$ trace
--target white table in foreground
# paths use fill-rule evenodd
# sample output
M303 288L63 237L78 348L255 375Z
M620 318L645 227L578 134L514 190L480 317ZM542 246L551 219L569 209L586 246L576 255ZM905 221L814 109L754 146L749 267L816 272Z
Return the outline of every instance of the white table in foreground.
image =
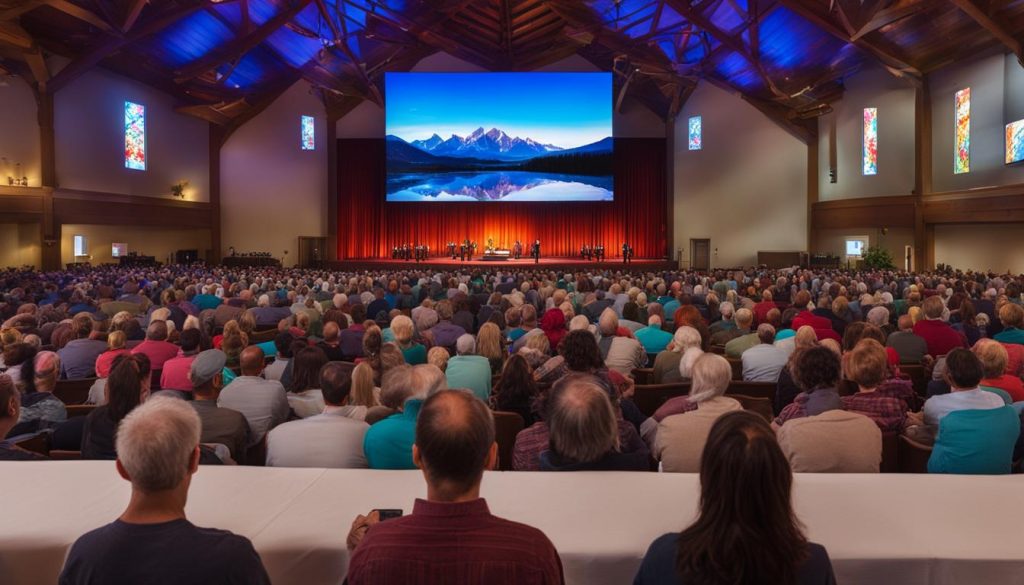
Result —
M890 475L820 475L798 475L795 484L795 505L811 539L827 546L840 584L963 585L1024 583L1024 476L982 477ZM411 509L413 499L425 495L425 485L419 472L203 467L194 479L188 506L189 519L199 525L228 529L252 539L275 585L340 584L348 564L344 540L354 515L376 508ZM494 514L541 528L558 548L568 583L575 585L628 585L648 545L656 536L683 528L694 516L699 489L696 475L627 473L487 473L482 490ZM0 463L0 581L6 585L54 583L69 545L82 533L115 519L127 502L130 486L118 477L111 462Z

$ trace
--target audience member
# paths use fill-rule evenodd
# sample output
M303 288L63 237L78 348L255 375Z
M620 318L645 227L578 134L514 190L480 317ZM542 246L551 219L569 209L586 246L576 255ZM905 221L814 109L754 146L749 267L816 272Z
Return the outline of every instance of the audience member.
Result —
M283 383L282 379L287 368L289 367L292 357L291 345L294 340L293 336L287 332L279 332L274 339L274 344L276 351L274 362L264 368L264 377L269 380L275 380Z
M753 322L753 314L750 310L743 308L736 312L735 320L737 325L736 329L728 331L734 335L724 344L726 356L734 358L740 358L743 352L759 343L759 339L756 331L751 331L751 327Z
M413 461L423 471L427 486L427 497L416 501L411 515L381 523L377 512L355 518L348 539L349 548L353 551L347 577L349 585L373 584L378 585L416 583L427 585L472 582L494 585L557 585L564 582L560 559L551 542L539 530L492 516L479 493L483 470L495 468L497 457L493 419L485 404L459 391L442 391L427 399L415 427L415 443L411 448Z
M771 324L763 323L757 328L757 335L760 343L746 350L741 354L743 378L744 381L778 383L781 371L785 367L789 357L785 351L775 346L775 329Z
M10 376L0 373L0 461L27 461L42 460L46 458L34 452L28 451L19 447L12 442L4 439L5 437L12 436L11 431L18 422L20 416L21 402L18 390Z
M651 315L648 319L648 326L638 330L634 333L635 337L641 344L645 352L649 355L657 355L664 351L673 339L673 335L662 329L662 318L657 315Z
M298 342L302 344L301 348L293 351L292 373L286 398L290 407L299 418L307 418L321 413L325 405L321 391L318 387L320 370L328 361L327 357L320 348L313 346L306 346L304 342Z
M396 413L372 425L365 435L363 449L370 467L374 469L415 469L412 453L417 418L424 401L427 397L447 388L445 375L434 366L426 364L415 366L399 366L390 371L384 378L381 394L381 401L383 405L396 411Z
M200 351L201 335L197 329L188 329L181 332L180 337L180 351L178 356L164 362L160 379L160 390L170 390L180 392L184 396L190 395L193 387L188 377L192 362Z
M284 388L279 381L264 379L261 375L264 368L264 354L258 346L249 346L242 352L240 361L241 375L234 379L221 390L217 402L217 406L241 412L245 417L250 428L250 446L258 444L270 430L287 420L289 412L289 404Z
M635 585L735 583L793 583L799 585L835 585L835 579L827 553L822 546L807 541L792 505L792 472L771 430L762 418L752 413L738 411L725 414L715 422L708 435L700 465L701 495L697 520L683 532L666 534L653 542L645 555L634 581ZM751 487L756 485L757 497L751 497Z
M189 402L201 419L201 442L205 444L219 444L227 447L234 462L245 463L246 450L249 443L250 429L245 416L237 411L217 406L217 401L223 385L223 372L227 359L223 351L213 349L200 352L191 363L189 377L192 384L193 401Z
M688 400L696 409L666 417L658 425L656 439L653 443L653 455L661 464L661 470L668 472L694 472L700 469L700 457L709 432L716 419L727 412L742 409L741 403L724 395L732 376L732 368L726 359L719 355L707 353L699 357L693 367L693 376Z
M118 358L114 363L106 384L104 404L93 410L85 419L81 434L80 448L82 459L117 459L116 438L118 425L131 411L147 399L150 391L150 365L145 354L130 354Z
M632 370L646 366L647 356L642 345L634 338L618 335L619 323L617 314L611 309L605 309L600 316L598 325L599 333L598 347L602 358L606 367L617 372L626 378L632 378Z
M940 296L932 296L925 299L922 303L921 308L924 314L924 319L918 321L913 328L913 332L924 339L928 347L928 354L935 358L948 354L952 349L966 347L966 339L964 335L954 330L943 318L946 308Z
M427 348L423 345L413 341L414 327L412 320L404 315L398 315L391 322L391 330L395 337L395 341L402 352L405 363L412 365L417 365L427 363Z
M861 413L872 419L883 432L898 432L903 427L909 404L916 398L911 381L890 377L888 357L884 347L876 339L863 339L849 352L843 355L843 367L844 377L857 385L858 390L854 395L843 396L842 400L846 410Z
M61 369L61 377L67 379L82 379L96 376L95 367L97 360L107 349L107 344L91 337L93 329L92 319L88 313L80 313L74 317L71 323L73 339L57 352L60 357Z
M345 366L337 362L330 362L321 367L319 385L324 397L325 407L322 413L305 419L288 422L274 428L268 433L266 466L281 467L367 468L368 464L363 451L363 444L368 426L361 418L350 415L350 399L352 387L352 379Z
M514 354L507 361L490 397L490 406L497 411L514 412L522 416L524 423L524 428L532 425L538 418L534 412L534 405L539 393L537 386L526 358L519 354Z
M59 375L61 364L58 354L51 351L40 351L21 368L22 386L20 415L17 425L8 433L12 436L36 432L56 427L67 419L67 411L62 401L53 394Z
M686 326L682 326L676 329L671 341L664 351L660 352L655 359L652 376L655 384L680 383L683 379L680 373L680 361L684 353L691 348L700 349L701 345L700 333L696 329Z
M472 335L464 334L458 338L456 345L457 355L450 358L444 371L447 381L447 388L463 388L471 390L478 398L485 402L489 401L492 385L491 367L487 358L476 354L476 341Z
M892 333L887 337L886 346L895 349L900 359L900 363L911 364L921 363L922 359L929 354L928 345L924 338L914 332L914 325L912 317L908 315L901 315L898 320L898 331Z
M176 585L182 583L233 583L270 584L269 579L257 553L248 539L222 530L196 527L186 519L185 508L192 475L197 471L200 457L201 420L186 403L170 397L156 397L126 415L118 427L116 445L118 474L132 484L132 496L126 509L115 522L85 534L71 546L59 579L60 585L141 583Z

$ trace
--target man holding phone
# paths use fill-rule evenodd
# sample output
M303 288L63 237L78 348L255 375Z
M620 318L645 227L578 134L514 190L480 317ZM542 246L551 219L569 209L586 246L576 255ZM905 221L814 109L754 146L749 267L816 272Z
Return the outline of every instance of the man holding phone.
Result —
M352 555L347 578L349 585L373 584L384 585L410 583L454 585L484 583L491 585L559 585L565 582L561 563L555 548L544 534L535 528L493 516L479 493L484 469L494 469L497 461L497 448L492 414L484 403L465 391L445 389L425 400L417 421L415 443L412 448L413 461L423 472L427 485L427 500L416 499L411 515L382 522L383 518L395 516L396 510L376 510L355 519L347 540Z

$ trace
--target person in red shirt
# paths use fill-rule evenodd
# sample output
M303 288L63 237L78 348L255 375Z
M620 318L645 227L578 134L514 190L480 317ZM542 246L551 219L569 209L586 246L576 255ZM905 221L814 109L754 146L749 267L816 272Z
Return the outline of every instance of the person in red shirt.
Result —
M108 376L114 361L119 355L131 353L126 348L126 337L123 331L113 331L107 337L108 350L98 356L95 365L95 371L98 378L105 378Z
M147 329L146 340L132 349L132 354L143 353L149 358L152 370L157 371L162 369L165 362L177 356L180 348L176 345L167 341L168 335L168 327L166 321L152 321Z
M479 493L483 470L495 468L497 456L493 418L487 406L471 394L456 390L446 390L433 395L425 401L418 417L412 455L414 463L422 470L427 484L427 499L416 499L411 515L381 522L377 511L355 518L347 543L352 554L347 576L349 585L383 585L417 583L421 585L463 585L485 583L489 585L553 585L565 583L558 551L539 529L493 516Z
M945 355L954 349L967 347L966 339L963 334L955 330L946 322L942 320L945 307L940 297L932 296L925 299L921 306L925 317L914 325L913 333L925 339L928 347L928 354L934 357Z
M1024 401L1024 384L1019 377L1006 373L1008 361L1008 353L1005 347L998 342L988 339L980 339L972 350L982 363L984 370L984 377L979 386L1000 389L1009 394L1014 402Z
M181 352L179 356L164 362L161 375L160 384L161 389L168 390L175 390L188 393L192 393L192 384L189 378L189 372L193 361L200 350L201 335L198 329L187 329L181 332L179 340L181 348Z
M754 305L754 310L755 324L759 324L768 322L768 312L778 307L773 300L772 291L767 289L762 292L762 301Z

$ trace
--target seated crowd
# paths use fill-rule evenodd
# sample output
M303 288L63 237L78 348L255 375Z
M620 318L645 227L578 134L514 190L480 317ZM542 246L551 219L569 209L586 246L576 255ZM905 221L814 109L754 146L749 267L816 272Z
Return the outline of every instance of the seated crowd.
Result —
M1024 325L1020 278L990 274L769 270L645 273L623 271L558 274L540 269L438 273L416 270L350 274L319 270L169 266L159 269L106 268L55 273L2 272L0 392L0 459L44 459L16 442L42 437L52 451L79 452L84 459L117 459L119 471L139 495L118 522L83 537L69 556L62 583L95 582L102 561L124 542L146 555L134 524L167 523L161 539L198 530L183 518L189 478L200 463L422 470L429 490L408 518L382 523L375 512L355 519L348 543L353 552L348 582L402 582L431 564L451 561L422 543L472 532L504 541L460 556L484 582L560 583L561 566L552 544L534 529L492 517L479 494L483 469L700 472L703 495L698 520L684 531L654 541L635 582L703 582L723 569L758 572L768 582L827 583L832 577L826 552L804 538L790 506L791 472L879 472L887 436L930 451L928 472L1008 474L1023 455ZM778 492L764 495L779 521L769 526L757 511L728 507L747 465ZM251 545L228 533L204 534L235 551L238 573L222 579L267 580ZM64 379L90 383L88 414L74 417L56 393ZM495 420L522 430L505 446L511 461L499 461ZM146 497L181 503L159 519L147 519ZM771 401L732 391L737 382L768 389ZM721 532L723 522L748 524L747 541ZM654 387L667 393L655 408L639 398ZM397 550L423 549L395 563ZM138 450L140 437L160 448Z

